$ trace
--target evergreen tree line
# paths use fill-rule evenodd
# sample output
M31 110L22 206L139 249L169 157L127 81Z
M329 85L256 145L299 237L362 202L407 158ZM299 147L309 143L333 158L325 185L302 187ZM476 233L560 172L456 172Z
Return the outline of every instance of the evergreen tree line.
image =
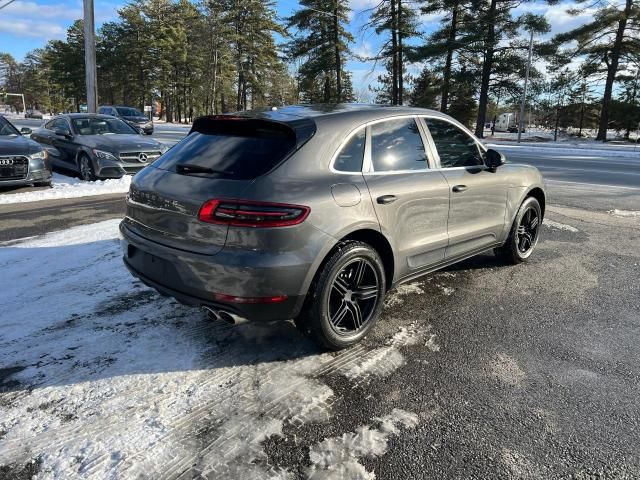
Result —
M532 0L381 0L361 14L368 17L361 34L373 31L381 39L379 49L371 55L358 57L352 50L354 39L348 27L352 12L345 0L301 0L290 18L278 18L273 0L133 0L119 11L118 21L106 23L98 30L97 56L100 103L140 106L159 101L161 116L169 121L190 121L194 116L284 104L350 102L356 100L347 61L368 61L384 69L370 93L376 102L395 105L405 104L440 109L470 126L479 137L500 111L517 111L527 59L530 32L535 38L527 114L537 123L555 127L598 128L598 139L605 140L607 127L630 132L640 120L640 0L623 0L623 4L600 1L578 4L568 14L579 15L584 7L596 12L586 24L544 42L539 40L551 28L543 15L521 13ZM66 40L54 40L27 55L18 63L8 54L0 54L0 88L24 93L30 106L49 111L76 111L85 98L82 21L77 21L69 28ZM424 17L441 18L437 28L425 34ZM536 67L545 64L546 73Z

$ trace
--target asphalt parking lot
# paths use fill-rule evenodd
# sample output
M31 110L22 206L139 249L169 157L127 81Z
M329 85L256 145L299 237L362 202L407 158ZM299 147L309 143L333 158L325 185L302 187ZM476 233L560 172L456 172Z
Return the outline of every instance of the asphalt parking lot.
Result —
M489 253L392 292L379 327L362 345L338 354L323 353L288 324L233 327L209 322L198 310L182 307L142 287L121 271L116 239L98 239L79 245L29 248L1 259L4 268L20 259L23 277L39 281L31 293L21 292L22 279L2 302L3 318L1 407L4 431L0 433L1 478L63 477L69 472L92 479L110 476L160 478L333 478L414 478L637 478L640 474L638 447L640 353L638 276L640 227L636 219L552 206L538 251L529 264L504 267ZM64 291L75 290L84 297L59 306ZM58 260L73 253L81 266ZM29 273L32 265L41 265L41 273ZM22 302L35 294L33 304Z
M640 189L551 183L549 208L540 243L529 264L504 266L490 252L392 291L377 329L362 344L340 353L325 353L297 332L292 323L231 326L210 321L197 309L181 306L134 281L121 265L116 220L123 214L117 195L93 207L88 199L55 203L61 215L40 211L42 205L2 206L0 213L15 212L3 226L0 264L11 276L0 302L0 478L224 478L459 479L640 478L640 218L631 213L640 202ZM19 219L18 210L34 213Z

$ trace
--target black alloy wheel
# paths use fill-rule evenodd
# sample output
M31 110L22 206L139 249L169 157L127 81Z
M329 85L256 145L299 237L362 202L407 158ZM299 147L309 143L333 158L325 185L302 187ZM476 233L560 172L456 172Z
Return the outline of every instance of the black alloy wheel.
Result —
M355 258L344 266L334 278L328 301L329 320L334 331L339 335L350 335L358 332L365 327L372 318L379 292L379 282L378 273L371 262L365 258Z
M504 245L495 249L495 253L505 261L509 263L516 264L526 261L532 254L538 242L543 215L540 205L537 199L533 197L528 197L523 202L512 225L509 236Z
M382 310L386 288L385 268L379 253L370 245L361 241L349 240L339 244L319 269L306 297L305 304L301 312L295 320L296 326L304 332L309 333L324 347L334 350L346 348L359 342L374 326Z
M540 219L537 210L531 205L525 212L520 221L517 231L517 239L518 249L522 255L527 255L535 246L537 242Z

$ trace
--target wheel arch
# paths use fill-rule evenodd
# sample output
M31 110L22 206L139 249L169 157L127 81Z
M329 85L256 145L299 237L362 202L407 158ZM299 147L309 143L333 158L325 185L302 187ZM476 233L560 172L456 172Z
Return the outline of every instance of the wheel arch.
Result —
M78 172L80 172L80 159L82 155L86 155L89 159L94 165L94 171L95 169L95 160L91 154L90 148L82 146L77 151L75 157L75 164Z
M382 260L385 271L385 277L387 290L393 284L395 265L395 261L391 245L387 238L379 231L367 228L363 228L354 231L341 238L338 244L351 240L360 241L366 243L376 250Z
M361 227L343 235L338 240L334 242L332 246L326 250L321 260L313 270L305 288L305 292L307 295L319 273L330 258L345 242L352 241L360 241L369 245L377 251L382 261L385 272L386 287L388 289L393 282L395 265L395 260L393 254L393 250L390 243L384 235L377 230L362 225Z
M536 199L540 205L541 209L542 217L544 218L546 203L546 197L544 191L539 187L534 187L527 192L523 200L530 197L536 198Z

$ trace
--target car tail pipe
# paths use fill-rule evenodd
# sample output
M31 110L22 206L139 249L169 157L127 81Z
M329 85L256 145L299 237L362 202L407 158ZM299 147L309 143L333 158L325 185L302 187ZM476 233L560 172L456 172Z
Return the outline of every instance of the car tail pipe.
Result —
M248 320L235 314L230 312L205 305L203 304L202 309L207 315L210 320L215 321L223 321L230 324L235 325L246 323Z

